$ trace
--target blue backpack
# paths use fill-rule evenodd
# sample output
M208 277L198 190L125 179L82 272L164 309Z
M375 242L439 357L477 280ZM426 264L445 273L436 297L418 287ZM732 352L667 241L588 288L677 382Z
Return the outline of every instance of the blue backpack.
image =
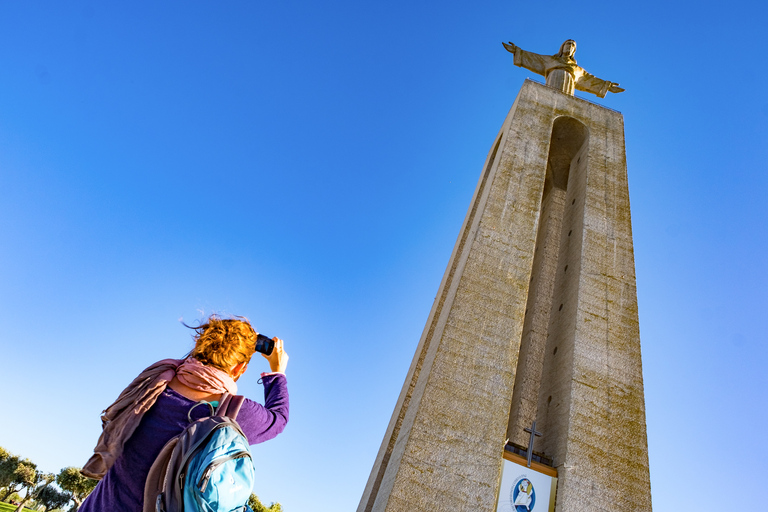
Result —
M255 470L247 440L235 419L245 397L225 394L216 410L209 402L201 402L192 407L189 412L190 423L182 433L168 441L154 462L148 474L144 492L144 512L250 512L247 502L251 494L255 478ZM191 410L200 405L210 406L212 415L192 421Z

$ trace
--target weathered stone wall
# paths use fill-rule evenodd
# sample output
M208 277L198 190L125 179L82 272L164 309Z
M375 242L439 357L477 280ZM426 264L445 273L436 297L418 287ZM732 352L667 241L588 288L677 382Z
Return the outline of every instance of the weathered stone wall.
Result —
M495 510L505 437L521 440L519 430L535 417L544 433L538 449L553 457L560 473L557 510L651 510L638 327L622 118L620 114L526 80L491 150L359 507L357 511L408 511ZM586 126L586 142L576 148L555 142L564 115Z

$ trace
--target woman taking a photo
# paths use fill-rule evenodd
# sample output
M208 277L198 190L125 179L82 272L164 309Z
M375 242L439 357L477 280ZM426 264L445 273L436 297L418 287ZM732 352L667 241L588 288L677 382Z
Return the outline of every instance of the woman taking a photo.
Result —
M246 370L256 347L257 333L246 319L238 317L225 319L213 314L206 323L194 328L195 347L184 360L167 359L157 362L142 372L121 394L117 401L103 412L103 432L91 458L81 472L86 476L102 480L79 508L79 512L139 512L143 510L144 489L148 472L164 445L188 426L190 413L192 421L211 414L207 407L193 407L201 401L211 402L215 407L224 393L236 394L238 380ZM288 420L289 403L285 371L288 359L280 339L274 337L275 347L269 356L263 355L269 363L271 372L260 374L265 391L265 405L245 398L236 420L251 445L272 439L283 430Z

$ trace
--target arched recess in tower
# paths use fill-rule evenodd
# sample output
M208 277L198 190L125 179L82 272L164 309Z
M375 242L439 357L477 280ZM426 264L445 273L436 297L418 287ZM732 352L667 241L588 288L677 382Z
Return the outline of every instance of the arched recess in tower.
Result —
M521 447L528 447L528 434L523 430L536 421L538 430L547 438L558 434L543 430L541 411L553 402L547 381L552 376L546 375L543 380L545 361L551 357L562 357L565 347L552 344L568 345L562 341L573 329L569 328L568 313L564 304L578 282L573 282L579 273L574 271L580 257L580 246L574 229L578 212L583 210L583 205L577 198L577 190L583 189L589 142L589 130L583 123L571 117L562 116L555 119L552 128L546 169L541 169L546 175L540 207L537 236L526 309L507 434L509 441ZM551 440L542 438L534 451L553 457L545 448ZM572 268L570 274L565 270L566 264Z

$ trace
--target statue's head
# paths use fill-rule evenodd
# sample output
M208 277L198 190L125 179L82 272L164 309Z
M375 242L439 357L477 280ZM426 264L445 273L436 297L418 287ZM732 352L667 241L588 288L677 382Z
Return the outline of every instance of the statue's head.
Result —
M573 58L576 50L576 41L570 39L561 44L560 50L557 56Z

